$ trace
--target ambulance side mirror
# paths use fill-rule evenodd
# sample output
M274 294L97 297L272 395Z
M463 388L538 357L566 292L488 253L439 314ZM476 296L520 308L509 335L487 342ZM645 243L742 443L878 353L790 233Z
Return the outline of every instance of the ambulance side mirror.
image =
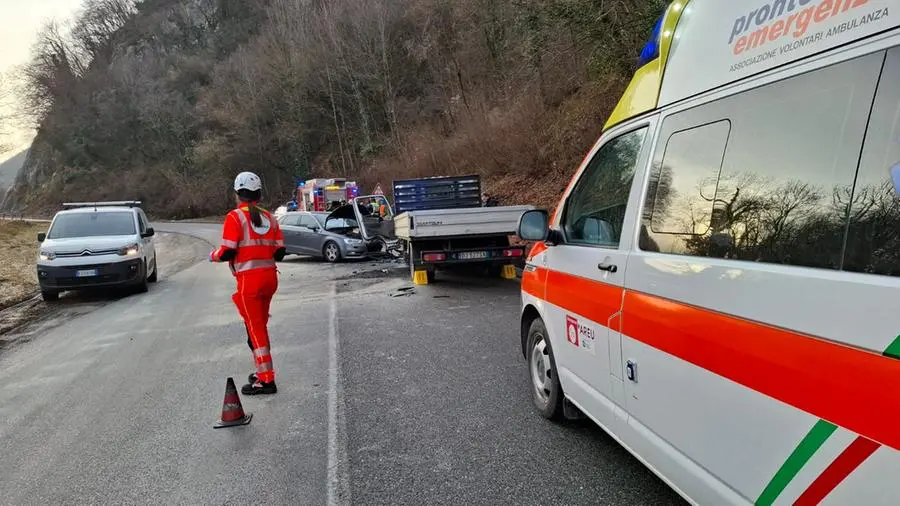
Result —
M550 234L549 223L549 213L545 210L530 210L523 213L520 218L517 229L517 234L520 239L531 242L542 242L548 239Z

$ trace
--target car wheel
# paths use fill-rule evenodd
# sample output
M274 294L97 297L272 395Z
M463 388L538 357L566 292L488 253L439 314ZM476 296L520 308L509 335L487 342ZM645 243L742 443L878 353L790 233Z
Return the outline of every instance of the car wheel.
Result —
M43 300L47 302L51 302L56 301L59 299L59 294L58 292L48 291L42 291L41 294Z
M325 260L331 263L337 263L341 258L341 254L339 246L333 241L329 241L324 244L323 250L323 256Z
M528 356L529 376L531 380L533 403L541 415L545 418L558 421L563 419L563 393L559 381L555 360L544 322L539 317L530 326L528 336Z
M158 266L156 262L156 260L154 260L153 265L153 271L151 275L147 278L147 281L151 283L156 283L158 280Z

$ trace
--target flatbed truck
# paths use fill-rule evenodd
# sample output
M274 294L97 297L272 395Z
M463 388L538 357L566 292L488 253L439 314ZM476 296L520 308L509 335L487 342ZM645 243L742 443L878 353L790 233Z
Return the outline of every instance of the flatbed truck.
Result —
M480 176L438 177L393 181L394 213L394 235L399 242L410 269L412 280L417 284L426 284L434 280L437 270L451 270L481 265L491 276L515 278L515 266L524 264L525 250L524 246L510 244L510 237L515 234L521 214L535 207L528 205L483 207Z

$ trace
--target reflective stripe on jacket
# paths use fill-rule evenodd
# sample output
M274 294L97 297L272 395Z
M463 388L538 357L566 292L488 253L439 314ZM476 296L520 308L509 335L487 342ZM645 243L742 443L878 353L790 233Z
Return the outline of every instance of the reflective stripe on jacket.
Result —
M229 212L224 222L221 247L213 254L218 259L228 249L236 250L237 254L229 263L234 274L238 275L256 269L274 269L276 265L274 258L275 252L280 248L284 247L283 235L276 219L266 210L258 208L263 222L261 227L253 226L248 207L240 207Z

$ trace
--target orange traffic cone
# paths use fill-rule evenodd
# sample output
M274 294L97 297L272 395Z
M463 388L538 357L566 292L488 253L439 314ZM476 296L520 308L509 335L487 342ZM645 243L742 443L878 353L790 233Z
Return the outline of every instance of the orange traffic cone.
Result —
M221 418L213 427L218 428L236 426L249 424L252 418L252 413L245 414L233 380L230 376L227 380L225 393Z

